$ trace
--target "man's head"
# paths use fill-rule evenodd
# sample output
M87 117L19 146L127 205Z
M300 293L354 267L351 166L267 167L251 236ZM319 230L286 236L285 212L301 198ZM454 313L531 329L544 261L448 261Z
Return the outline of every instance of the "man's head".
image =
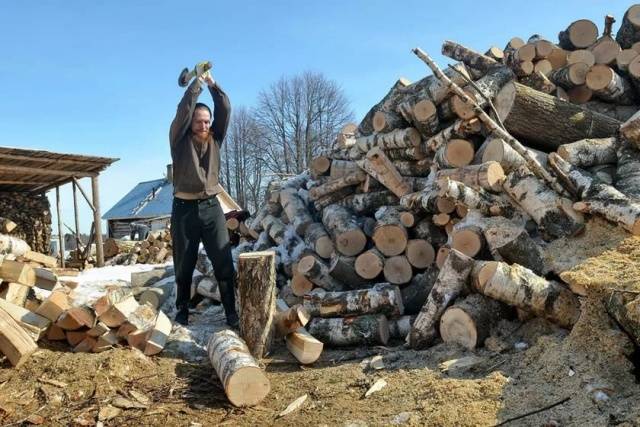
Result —
M206 141L208 137L211 124L211 116L212 116L210 108L205 104L201 103L197 103L194 110L191 122L191 129L192 133L197 137L195 138L201 142Z

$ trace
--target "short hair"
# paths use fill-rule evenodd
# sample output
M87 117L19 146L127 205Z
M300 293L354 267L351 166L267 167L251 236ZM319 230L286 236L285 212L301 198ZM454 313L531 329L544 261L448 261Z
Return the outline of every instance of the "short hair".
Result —
M195 104L194 112L199 109L206 109L209 113L211 119L213 117L212 112L208 105L199 102Z

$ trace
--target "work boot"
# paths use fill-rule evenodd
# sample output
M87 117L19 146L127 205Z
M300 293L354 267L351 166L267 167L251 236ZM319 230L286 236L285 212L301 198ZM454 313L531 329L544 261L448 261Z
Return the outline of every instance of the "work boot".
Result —
M183 306L178 308L178 311L175 317L175 321L180 324L184 326L188 326L188 317L189 315L188 306Z
M218 282L221 299L222 304L225 312L226 320L227 325L233 328L237 329L239 325L239 321L238 316L236 312L235 301L235 292L233 284L233 280L224 280Z
M190 300L188 305L189 309L195 309L204 299L204 297L200 294L196 293Z

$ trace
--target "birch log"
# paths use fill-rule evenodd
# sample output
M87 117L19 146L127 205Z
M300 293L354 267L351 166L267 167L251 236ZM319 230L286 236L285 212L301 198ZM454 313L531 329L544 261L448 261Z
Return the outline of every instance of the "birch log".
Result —
M379 344L386 345L389 339L389 325L387 319L384 315L364 315L364 316L345 318L314 318L308 325L308 329L309 333L325 344L336 346L370 345Z
M374 284L373 288L341 292L327 292L315 294L311 294L304 296L304 307L312 317L337 317L356 316L368 314L384 314L390 317L399 316L403 314L402 297L398 287L387 283Z

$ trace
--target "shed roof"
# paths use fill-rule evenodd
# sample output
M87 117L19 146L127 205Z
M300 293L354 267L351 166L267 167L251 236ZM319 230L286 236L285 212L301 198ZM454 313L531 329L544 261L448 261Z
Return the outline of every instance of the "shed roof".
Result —
M75 178L89 177L96 176L110 165L120 159L92 156L58 153L40 150L4 147L0 147L0 191L11 192L44 192L50 189L70 182Z

